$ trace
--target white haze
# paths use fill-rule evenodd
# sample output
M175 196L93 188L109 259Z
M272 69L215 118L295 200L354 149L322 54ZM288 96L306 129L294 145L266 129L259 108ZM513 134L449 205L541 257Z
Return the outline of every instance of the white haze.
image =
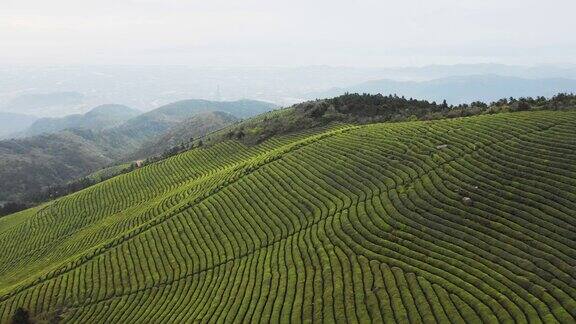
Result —
M265 0L213 0L207 1L155 0L0 0L0 65L31 64L132 64L211 66L286 66L307 65L384 66L471 63L486 62L527 65L557 63L576 63L576 37L572 34L576 28L576 0L406 0L402 1L306 0L277 1Z

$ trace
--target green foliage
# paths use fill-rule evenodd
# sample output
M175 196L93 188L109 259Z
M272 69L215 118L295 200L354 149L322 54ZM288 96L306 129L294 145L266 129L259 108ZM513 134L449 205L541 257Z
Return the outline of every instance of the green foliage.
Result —
M357 124L363 124L383 122L395 122L465 117L489 113L510 112L547 109L551 110L566 109L573 109L576 105L576 95L560 94L549 99L542 97L535 98L505 99L489 104L481 102L476 102L454 106L449 106L445 100L440 104L423 100L408 99L394 95L389 95L347 94L330 99L319 100L302 103L285 110L281 113L276 113L260 118L240 123L236 128L228 129L223 139L236 139L249 144L256 144L275 136L300 131L311 128L324 127L334 123Z
M1 205L0 206L0 216L4 216L7 215L12 214L30 207L30 205L22 203L16 202L8 202Z
M96 182L100 182L111 178L117 175L131 171L137 167L132 163L124 163L109 167L103 168L87 176L90 179Z
M36 318L65 309L59 316L66 323L288 322L574 322L576 305L574 284L576 185L576 110L483 114L467 118L360 125L339 123L294 132L249 146L232 139L213 143L150 164L21 214L0 218L0 322L8 322L18 307L26 307ZM262 117L272 120L286 111ZM339 112L326 109L322 118ZM358 118L371 118L370 113L360 113Z
M191 137L203 136L211 132L235 122L238 118L217 110L233 111L239 116L251 116L275 108L273 104L258 101L242 100L231 102L215 102L203 100L187 100L163 106L125 121L135 113L131 111L110 116L110 110L116 111L118 107L102 106L84 115L61 120L43 121L45 127L39 126L38 133L62 130L57 133L44 134L25 138L0 141L0 201L15 201L28 204L27 197L33 195L49 186L63 186L106 166L162 155L166 152L172 150L166 157L181 151L172 149ZM63 130L67 127L81 127ZM119 125L120 120L125 122Z
M28 311L20 307L18 308L17 308L11 320L11 324L29 324L34 323L30 320L30 316Z
M201 138L210 133L221 129L238 121L238 119L232 115L222 112L208 112L198 114L179 123L157 138L155 138L151 141L143 144L137 151L128 156L132 159L141 159L156 156L161 156L168 157L188 149L191 143L193 143L195 138Z

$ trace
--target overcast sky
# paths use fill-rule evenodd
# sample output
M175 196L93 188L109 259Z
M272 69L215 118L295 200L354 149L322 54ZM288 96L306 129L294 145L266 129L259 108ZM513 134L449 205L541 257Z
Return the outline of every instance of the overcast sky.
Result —
M0 0L0 64L182 64L200 66L285 66L308 65L385 66L490 62L515 64L576 63L576 0L405 0L400 1L366 0L105 0Z

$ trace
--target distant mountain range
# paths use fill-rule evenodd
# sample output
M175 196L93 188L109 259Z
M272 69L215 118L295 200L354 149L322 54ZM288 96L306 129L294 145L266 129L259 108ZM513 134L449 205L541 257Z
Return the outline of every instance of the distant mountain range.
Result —
M238 118L247 118L274 109L276 106L270 103L252 100L224 101L212 101L195 99L180 101L165 105L127 121L127 122L117 129L120 133L140 134L143 136L149 136L152 132L154 136L165 131L182 121L195 115L201 113L219 111L231 114Z
M45 106L49 106L67 104L72 104L79 103L85 97L81 93L75 92L54 92L52 93L40 93L24 94L17 97L10 101L9 106L20 109L35 109L39 107Z
M158 119L160 115L162 119L179 118L182 116L187 116L192 113L193 114L204 112L219 111L232 114L239 118L247 118L270 110L276 107L274 104L266 102L254 100L220 101L213 101L198 99L188 99L168 104L142 115L134 120L137 120L152 117Z
M136 112L126 107L120 106L98 107L84 115L41 122L43 126L42 135L0 141L0 201L19 199L24 195L45 186L61 184L85 175L110 164L138 157L144 158L149 154L161 154L163 150L171 148L173 143L178 143L188 138L201 136L208 132L232 123L241 118L252 116L275 109L275 105L264 102L245 100L230 102L215 102L203 100L186 100L164 106L129 119L119 125L109 128L103 126L104 121L100 113L112 110L117 112L104 115L116 121ZM77 126L60 130L65 125Z
M31 93L25 93L14 97L2 105L0 107L2 111L15 112L39 116L61 115L63 111L71 112L76 111L85 104L86 96L80 92L70 91L63 91L61 92Z
M414 81L374 80L343 88L333 88L326 91L307 94L307 98L327 98L336 96L347 92L352 93L364 93L375 94L380 93L386 95L391 94L425 100L438 101L446 100L451 104L469 103L475 101L491 102L506 97L551 96L561 92L576 93L576 80L563 78L529 79L496 75L472 75L468 76L456 76L418 82Z
M456 65L434 65L418 67L349 67L327 66L277 67L230 67L142 66L50 66L26 67L0 66L0 111L6 111L30 114L42 117L60 117L66 114L86 112L89 108L106 103L118 103L144 111L148 111L165 104L189 98L203 98L216 101L249 98L273 102L284 106L304 101L306 94L336 87L341 88L371 80L422 81L457 76L482 75L492 74L529 79L538 78L561 78L576 79L576 65L550 65L530 66L491 64L461 64Z
M22 114L6 112L0 112L0 139L4 138L9 137L16 133L21 132L26 129L35 122L38 118L36 117Z
M121 105L116 105L111 104L107 105L102 105L94 108L85 114L76 114L70 115L60 118L42 118L34 122L27 130L24 135L27 136L33 136L45 133L53 133L64 129L77 128L95 130L102 130L112 128L121 124L141 114L141 112L137 110Z

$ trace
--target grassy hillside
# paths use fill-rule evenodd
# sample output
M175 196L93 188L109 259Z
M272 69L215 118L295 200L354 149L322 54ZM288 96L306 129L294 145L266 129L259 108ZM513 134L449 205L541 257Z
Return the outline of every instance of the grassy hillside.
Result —
M206 148L198 148L120 176L35 209L0 218L0 322L8 321L18 307L27 308L36 320L60 319L72 323L157 323L195 321L250 322L324 321L425 322L575 322L576 314L576 111L530 111L432 121L333 126L272 138L251 147L230 139Z

